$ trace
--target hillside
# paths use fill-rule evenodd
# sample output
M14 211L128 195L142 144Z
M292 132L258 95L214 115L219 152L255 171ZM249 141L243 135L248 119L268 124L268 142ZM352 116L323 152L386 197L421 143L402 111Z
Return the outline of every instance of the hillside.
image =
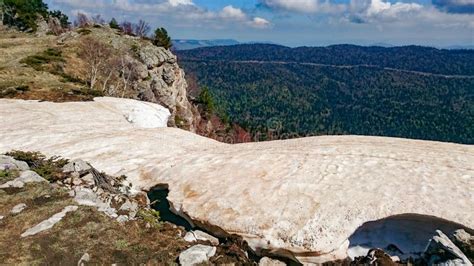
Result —
M239 142L238 133L244 131L236 125L222 122L217 116L208 113L201 107L199 102L195 102L190 99L184 72L177 63L176 56L168 50L153 45L150 40L125 34L121 31L102 24L91 24L62 33L57 36L44 33L26 33L11 29L0 27L0 98L7 98L41 100L57 102L80 101L89 101L98 96L107 96L136 99L161 104L171 111L170 126L181 128L222 141ZM97 69L97 74L91 75L92 69Z
M444 244L451 245L449 240L439 229L450 237L461 229L473 235L473 170L474 151L472 146L445 143L374 137L316 137L291 140L229 145L221 143L178 129L160 127L167 123L163 116L155 126L130 119L132 114L140 112L143 122L161 115L161 107L132 100L109 98L99 98L92 102L80 103L57 103L0 99L0 116L6 118L1 128L0 153L12 150L35 150L72 159L83 158L99 169L115 176L126 175L132 192L147 191L156 187L169 189L168 199L174 212L223 240L236 235L242 237L257 256L268 255L309 263L319 263L363 256L372 248L380 248L404 261L408 259L439 260L446 247L436 246L430 254L425 248L433 235L445 236ZM454 251L457 262L470 263L461 252Z
M252 132L253 140L260 140L315 135L331 135L348 134L385 136L444 141L474 144L474 52L467 50L440 50L415 46L387 48L343 45L318 48L303 47L294 49L272 45L239 45L237 46L204 48L178 52L180 63L188 74L195 77L200 87L208 87L214 101L215 108L220 115Z

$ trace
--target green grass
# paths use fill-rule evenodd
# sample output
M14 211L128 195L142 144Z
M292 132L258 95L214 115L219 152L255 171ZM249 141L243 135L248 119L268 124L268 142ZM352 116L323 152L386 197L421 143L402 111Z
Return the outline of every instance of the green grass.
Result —
M29 56L21 60L20 62L25 64L29 66L38 71L40 71L44 70L44 65L54 63L64 63L65 61L60 50L53 48L48 48L48 49L42 52L35 55Z
M160 212L152 209L141 209L137 214L138 217L143 220L154 228L158 228L162 225L160 221Z

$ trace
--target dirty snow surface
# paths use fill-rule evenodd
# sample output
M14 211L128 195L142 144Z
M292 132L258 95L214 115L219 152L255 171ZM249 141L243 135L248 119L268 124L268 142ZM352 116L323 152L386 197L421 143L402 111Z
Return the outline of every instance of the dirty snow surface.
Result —
M448 231L464 227L471 231L474 226L474 146L389 138L355 136L315 137L284 141L231 145L223 144L177 129L159 127L166 125L166 113L157 105L122 99L102 98L93 102L71 103L54 103L14 100L0 100L0 153L11 150L40 151L48 155L58 155L72 159L84 159L99 169L110 174L127 175L135 190L148 189L160 184L169 184L169 199L176 211L193 220L243 236L255 248L291 251L301 262L318 262L351 256L373 245L393 244L404 253L416 252L423 248L436 229Z

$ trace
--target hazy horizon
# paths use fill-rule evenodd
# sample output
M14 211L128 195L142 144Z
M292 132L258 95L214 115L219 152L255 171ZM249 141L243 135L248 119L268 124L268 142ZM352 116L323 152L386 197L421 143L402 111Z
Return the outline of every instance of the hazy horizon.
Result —
M419 45L436 47L461 46L474 45L474 0L413 0L409 1L359 0L226 0L219 1L199 0L47 0L49 8L62 10L73 20L78 11L91 15L101 14L104 19L108 20L114 17L119 21L126 20L134 22L142 19L150 23L153 28L160 26L167 28L173 39L196 39L200 40L221 39L233 39L243 42L271 42L291 47L304 46L324 46L334 44L346 44L368 45L383 43L397 46L404 45Z

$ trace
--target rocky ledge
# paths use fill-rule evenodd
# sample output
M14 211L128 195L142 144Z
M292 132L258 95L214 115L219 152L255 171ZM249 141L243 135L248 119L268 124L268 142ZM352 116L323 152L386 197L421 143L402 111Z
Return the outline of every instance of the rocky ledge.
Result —
M404 259L425 257L427 243L435 236L445 240L444 234L451 236L463 230L468 234L473 235L474 207L474 147L456 144L361 136L315 137L294 140L232 145L222 144L176 128L142 127L126 118L131 106L139 110L142 103L123 99L99 99L89 103L52 103L28 101L0 100L0 117L5 118L1 129L0 153L14 149L37 150L49 155L59 155L69 158L83 158L102 170L117 176L126 175L131 185L131 192L147 191L157 186L167 186L170 191L168 198L174 211L217 237L241 236L257 254L286 257L307 264L364 256L373 248L380 248L390 255ZM448 250L460 255L452 260L466 260L451 246ZM207 257L213 250L198 249ZM443 240L435 241L446 246L451 245ZM120 106L125 103L129 106L125 111Z

